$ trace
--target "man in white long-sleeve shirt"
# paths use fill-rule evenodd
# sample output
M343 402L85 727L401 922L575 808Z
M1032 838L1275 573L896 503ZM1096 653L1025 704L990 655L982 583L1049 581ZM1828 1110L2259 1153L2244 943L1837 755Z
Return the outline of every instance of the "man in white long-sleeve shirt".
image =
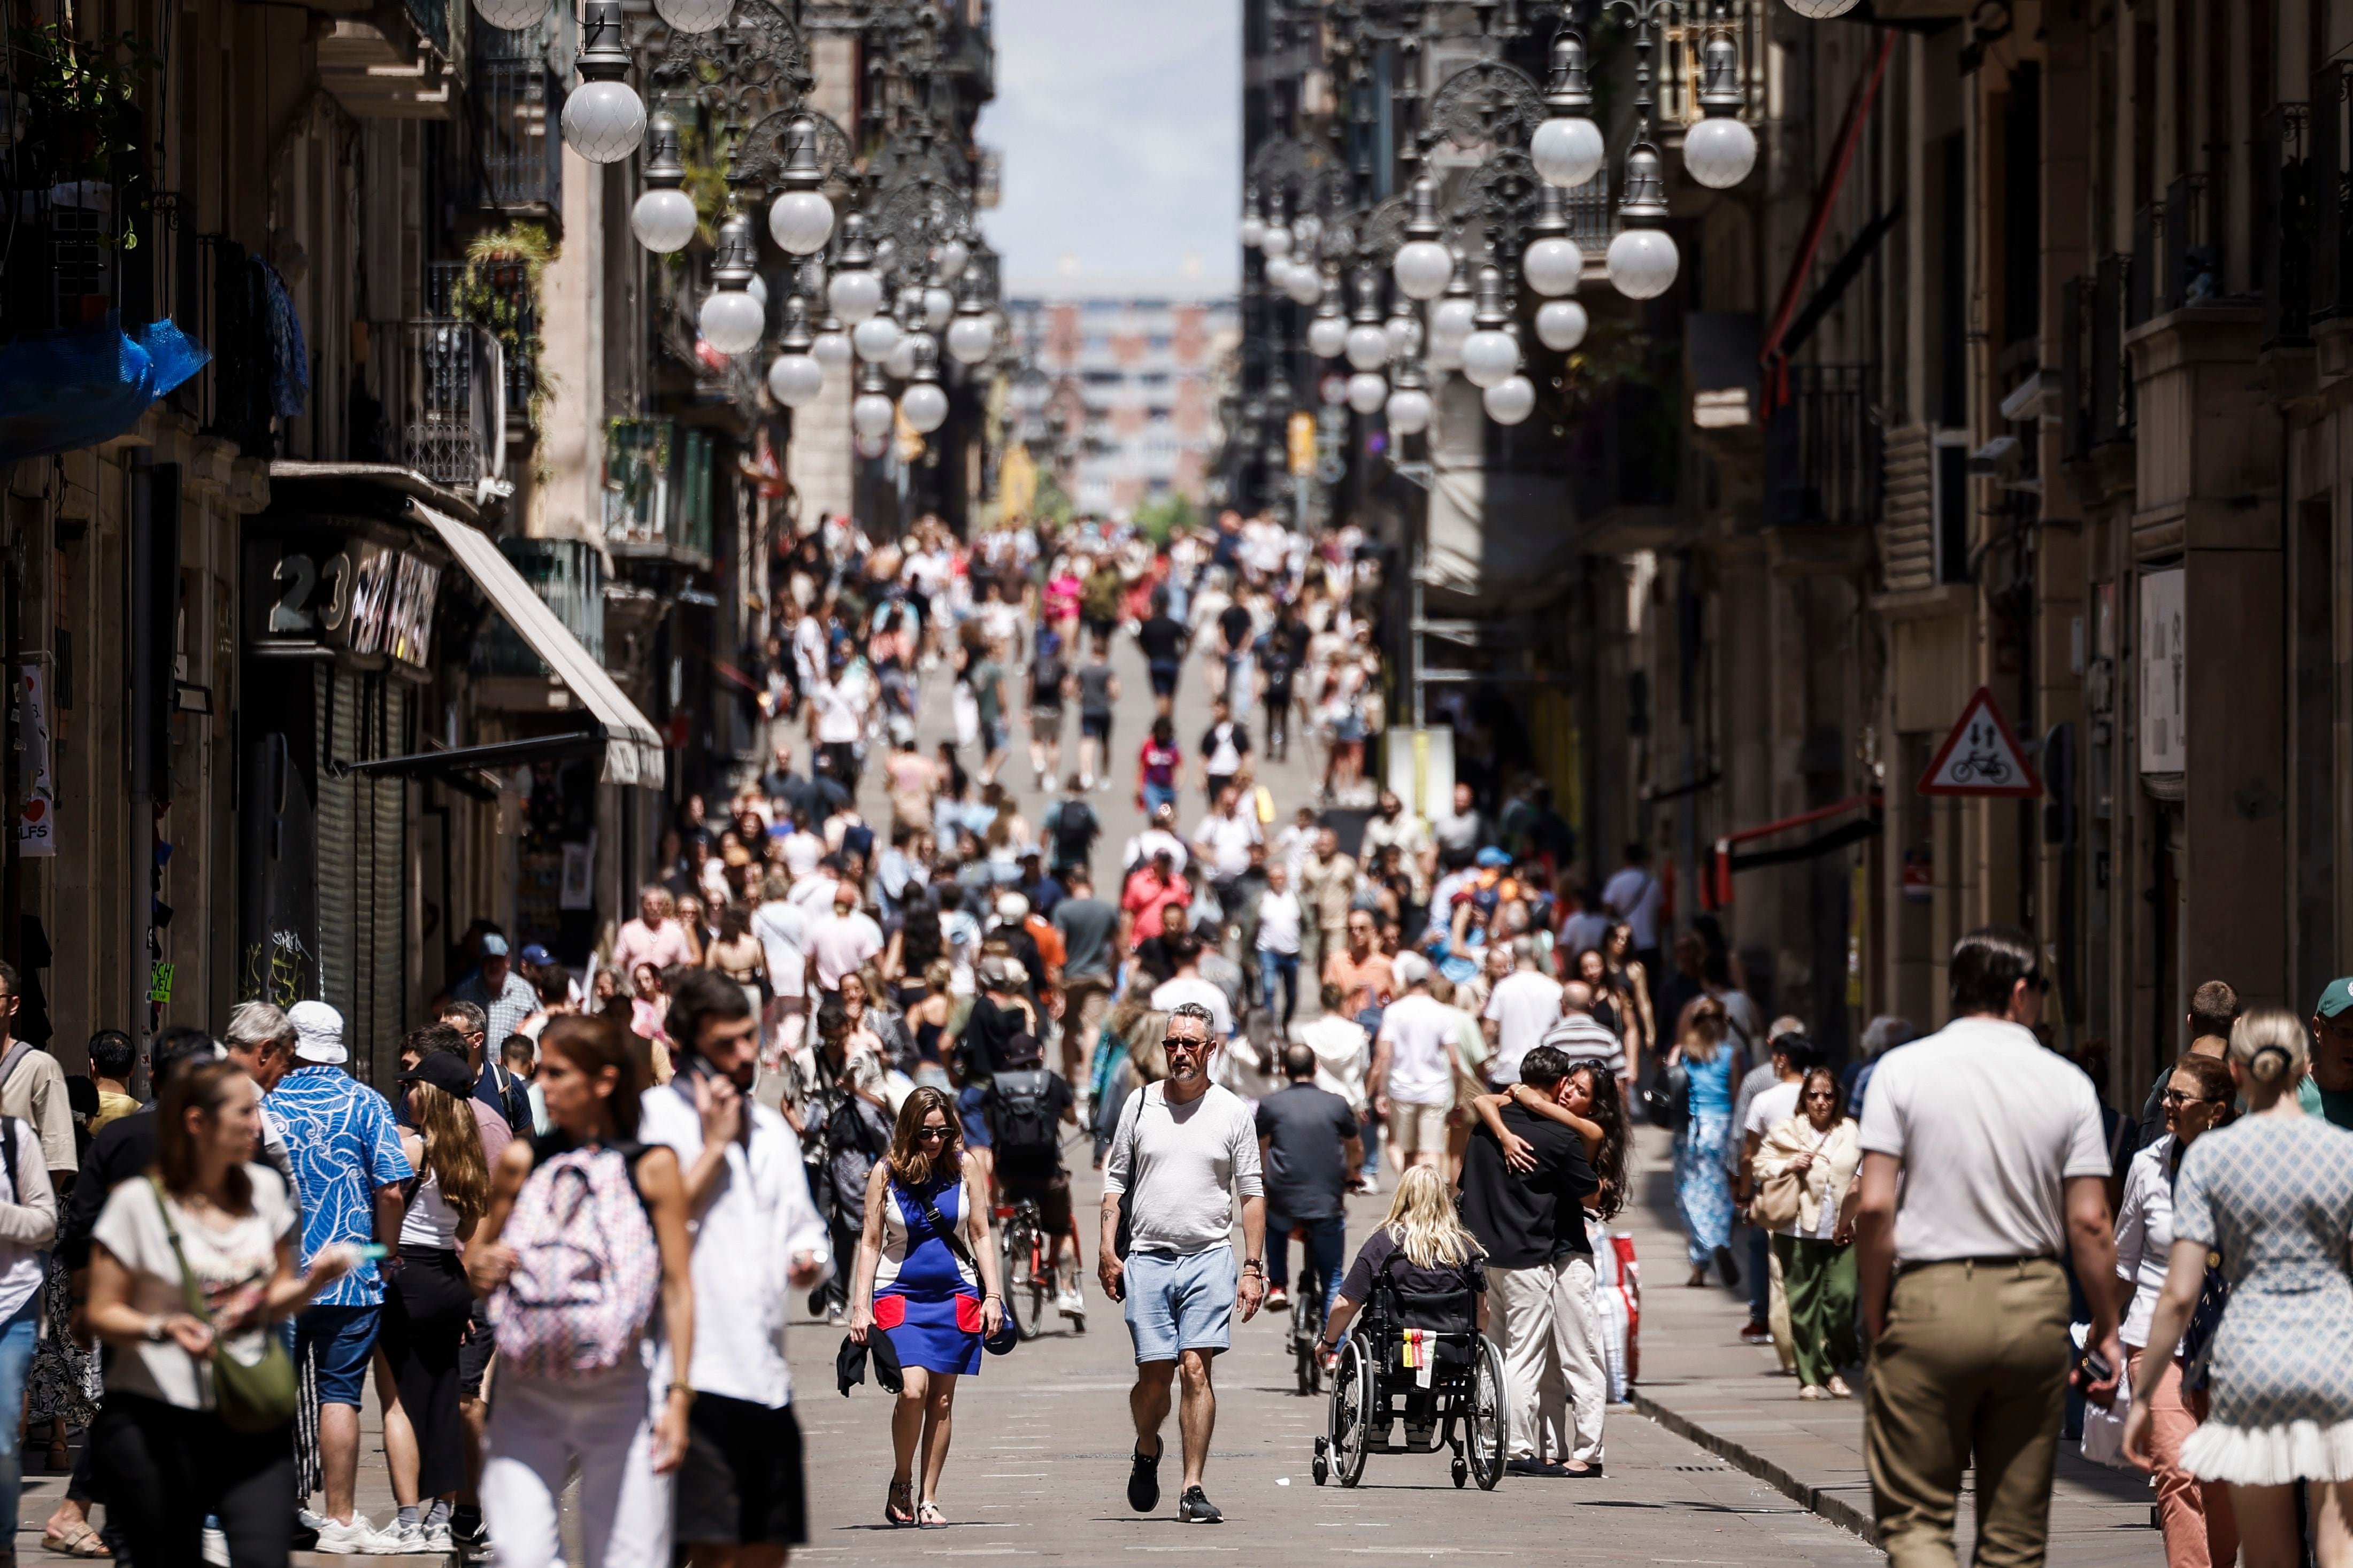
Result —
M1180 1523L1221 1523L1223 1516L1206 1498L1201 1482L1216 1420L1211 1359L1229 1345L1232 1311L1239 1301L1246 1322L1264 1298L1264 1200L1256 1125L1244 1100L1211 1079L1210 1059L1220 1044L1208 1007L1189 1000L1173 1007L1166 1027L1167 1078L1131 1096L1112 1144L1104 1175L1099 1274L1107 1295L1124 1300L1139 1373L1129 1399L1137 1436L1126 1496L1134 1510L1147 1513L1158 1507L1162 1427L1171 1406L1173 1384L1182 1375L1181 1436L1185 1479L1177 1515ZM1236 1268L1230 1241L1236 1191L1240 1194L1245 1257ZM1117 1244L1123 1204L1133 1203L1130 1251L1123 1261Z
M692 1226L696 1343L690 1367L677 1371L695 1391L686 1454L678 1475L676 1534L696 1568L779 1568L791 1547L807 1542L801 1437L793 1410L786 1347L786 1304L791 1296L823 1283L834 1272L827 1229L811 1199L797 1139L779 1113L753 1099L759 1024L742 988L706 969L684 976L671 1000L666 1025L681 1059L675 1078L643 1095L640 1138L675 1150L684 1176Z

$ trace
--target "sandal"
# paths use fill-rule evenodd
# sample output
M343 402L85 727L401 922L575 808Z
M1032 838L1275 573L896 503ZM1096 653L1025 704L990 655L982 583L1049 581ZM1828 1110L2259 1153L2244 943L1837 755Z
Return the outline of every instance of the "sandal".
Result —
M890 1524L902 1527L914 1525L917 1521L913 1501L912 1479L891 1481L886 1499L885 1518Z
M42 1550L55 1554L81 1559L111 1559L114 1554L102 1542L98 1532L86 1522L80 1522L63 1533L45 1530L41 1542Z
M921 1504L919 1513L919 1528L944 1528L948 1522L940 1508L934 1500L926 1500Z

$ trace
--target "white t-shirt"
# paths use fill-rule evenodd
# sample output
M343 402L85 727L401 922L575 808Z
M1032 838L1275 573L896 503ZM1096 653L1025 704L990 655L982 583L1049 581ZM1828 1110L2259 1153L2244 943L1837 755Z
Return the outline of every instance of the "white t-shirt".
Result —
M1660 880L1646 868L1629 866L1615 873L1605 886L1602 896L1604 904L1625 920L1631 929L1634 946L1638 949L1652 949L1658 947L1658 918L1663 894Z
M1465 1016L1425 993L1411 993L1392 1002L1382 1015L1379 1039L1390 1042L1391 1048L1385 1089L1389 1098L1421 1105L1453 1104L1453 1038Z
M1127 841L1123 853L1123 867L1131 869L1148 863L1157 854L1164 850L1171 854L1172 872L1181 874L1186 870L1190 856L1188 848L1175 834L1160 828L1153 827L1145 830Z
M806 960L812 923L807 912L787 900L763 902L754 909L750 931L763 945L771 983L779 996L798 997L806 992Z
M1249 868L1249 847L1261 841L1260 827L1253 816L1244 814L1230 816L1214 812L1204 818L1196 830L1195 838L1209 854L1213 875L1221 878L1237 877Z
M1488 1077L1496 1083L1517 1081L1521 1059L1561 1017L1562 985L1535 970L1515 970L1494 984L1481 1016L1498 1024L1496 1048L1487 1066Z
M1261 950L1282 955L1296 955L1301 952L1302 931L1302 911L1296 893L1286 890L1281 893L1268 891L1261 896L1259 904L1259 925L1256 946Z
M1237 1189L1244 1198L1264 1194L1254 1116L1240 1097L1214 1082L1192 1100L1171 1105L1165 1098L1166 1083L1155 1083L1131 1097L1111 1146L1103 1175L1103 1193L1124 1194L1134 1186L1137 1200L1130 1217L1132 1246L1141 1251L1190 1257L1228 1244L1234 1219L1232 1195Z
M847 916L830 915L814 924L808 947L816 962L819 986L828 991L838 990L842 976L855 971L868 959L881 952L884 944L879 926L869 917L854 910Z
M1315 1053L1317 1063L1316 1086L1344 1098L1361 1118L1366 1104L1366 1078L1369 1064L1368 1037L1362 1026L1336 1014L1327 1014L1301 1028L1298 1037Z
M1904 1163L1897 1201L1895 1247L1898 1262L1921 1263L1969 1258L2063 1257L2067 1244L2063 1185L2068 1178L2110 1175L2110 1161L2095 1092L2082 1070L2045 1048L2021 1026L1990 1017L1967 1017L1879 1058L1866 1101L1860 1142L1864 1152L1896 1155Z
M1223 1040L1233 1034L1234 1023L1226 994L1220 987L1204 978L1179 976L1163 983L1155 989L1150 997L1150 1006L1155 1012L1166 1013L1187 1002L1198 1003L1210 1012L1216 1037Z
M1213 777L1229 776L1238 772L1241 764L1241 755L1234 742L1235 724L1230 721L1213 725L1208 732L1209 744L1203 764L1208 773Z
M809 700L818 715L817 738L820 743L849 743L858 742L863 731L863 705L860 695L841 683L825 683L810 693Z
M294 1234L299 1222L280 1174L258 1163L246 1167L252 1189L252 1212L216 1229L171 1199L171 1225L214 1312L234 1316L246 1310L276 1274L280 1239ZM131 1273L128 1305L147 1315L186 1310L185 1286L153 1184L142 1178L124 1181L111 1191L91 1236ZM174 1342L117 1346L105 1369L107 1391L137 1394L187 1409L213 1408L212 1375ZM223 1350L248 1366L258 1363L275 1328L258 1322L224 1342Z
M1778 1082L1757 1093L1751 1100L1742 1128L1743 1136L1753 1134L1761 1138L1780 1123L1797 1113L1802 1079Z

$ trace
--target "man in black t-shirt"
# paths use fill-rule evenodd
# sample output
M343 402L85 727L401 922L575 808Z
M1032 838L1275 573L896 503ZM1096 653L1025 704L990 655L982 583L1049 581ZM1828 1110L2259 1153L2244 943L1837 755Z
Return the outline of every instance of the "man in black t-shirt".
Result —
M1102 823L1085 798L1086 785L1080 774L1073 773L1067 777L1065 798L1047 813L1040 828L1051 847L1050 865L1057 873L1090 866L1092 846L1102 832Z
M1151 597L1152 616L1141 624L1135 634L1137 644L1145 657L1155 701L1155 713L1163 717L1171 713L1180 667L1189 640L1186 626L1167 615L1168 596L1166 587L1154 589Z
M1265 711L1265 731L1271 757L1279 763L1286 757L1295 678L1305 656L1306 628L1298 621L1294 605L1286 601L1280 609L1275 624L1257 638L1253 650L1262 677L1261 697Z
M1537 1164L1525 1174L1513 1171L1494 1133L1482 1124L1473 1131L1463 1158L1461 1215L1484 1248L1493 1289L1491 1327L1504 1349L1511 1399L1509 1468L1518 1474L1588 1476L1602 1473L1602 1415L1608 1394L1594 1296L1595 1279L1582 1204L1599 1186L1578 1131L1514 1101L1500 1110L1504 1128L1531 1147ZM1590 1105L1589 1074L1571 1074L1568 1057L1555 1047L1536 1045L1521 1063L1521 1081L1534 1093L1580 1114Z
M1251 647L1254 635L1254 619L1238 595L1220 614L1217 622L1222 658L1222 672L1217 687L1219 694L1247 702L1250 692L1234 690L1234 677Z
M1085 1304L1077 1282L1083 1270L1070 1192L1070 1178L1062 1161L1060 1127L1077 1121L1075 1094L1063 1077L1041 1066L1041 1047L1032 1035L1014 1035L1004 1046L1004 1064L983 1094L982 1104L990 1132L997 1204L1008 1206L1026 1200L1038 1205L1040 1228L1046 1238L1048 1279L1067 1279L1057 1293L1057 1310L1083 1328ZM1065 1240L1071 1248L1071 1267L1067 1276L1061 1276L1060 1263Z
M1344 1197L1349 1176L1362 1163L1361 1138L1356 1115L1343 1098L1314 1086L1317 1061L1313 1047L1296 1042L1283 1048L1282 1064L1288 1088L1260 1100L1255 1116L1267 1201L1268 1311L1288 1309L1288 1239L1293 1229L1303 1232L1303 1268L1323 1280L1326 1306L1337 1293L1345 1263Z

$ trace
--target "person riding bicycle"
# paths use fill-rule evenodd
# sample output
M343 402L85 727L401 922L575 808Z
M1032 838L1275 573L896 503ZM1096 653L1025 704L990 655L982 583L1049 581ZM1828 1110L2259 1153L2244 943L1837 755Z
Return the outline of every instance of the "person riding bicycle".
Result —
M1057 1310L1082 1327L1086 1307L1078 1281L1083 1267L1071 1205L1070 1178L1062 1162L1060 1127L1077 1121L1076 1099L1067 1080L1043 1066L1041 1048L1035 1036L1017 1033L1003 1045L1001 1064L982 1093L982 1108L993 1146L997 1205L1008 1208L1026 1199L1036 1205L1046 1242L1049 1278L1063 1279L1056 1299ZM1065 1241L1071 1246L1071 1268L1065 1277L1059 1264Z
M1318 1059L1312 1047L1297 1042L1285 1047L1281 1058L1288 1087L1260 1100L1256 1112L1268 1210L1269 1311L1284 1310L1289 1306L1288 1239L1295 1229L1303 1234L1306 1275L1321 1281L1326 1305L1335 1298L1345 1265L1344 1195L1350 1175L1362 1163L1362 1146L1357 1118L1345 1099L1315 1086Z

